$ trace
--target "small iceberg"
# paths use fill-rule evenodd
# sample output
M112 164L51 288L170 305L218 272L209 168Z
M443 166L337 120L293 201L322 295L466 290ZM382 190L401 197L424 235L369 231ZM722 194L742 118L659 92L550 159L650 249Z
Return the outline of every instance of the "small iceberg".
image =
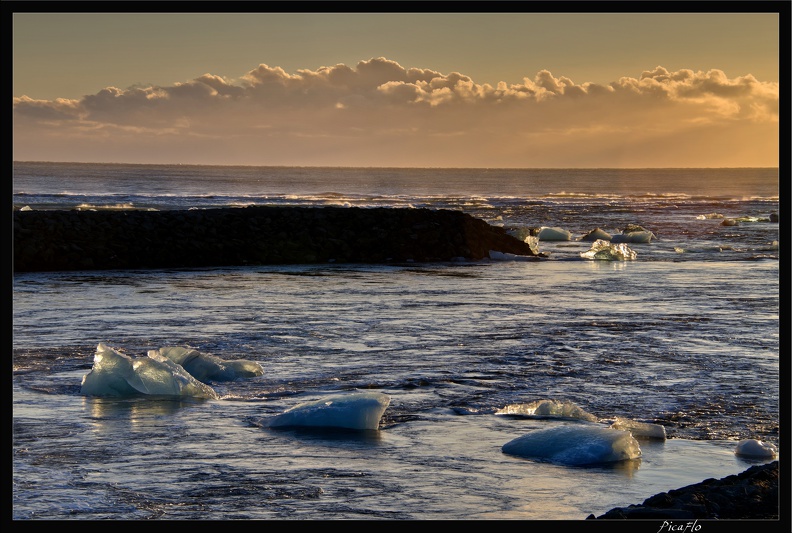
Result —
M596 228L580 238L579 241L593 242L599 240L609 241L613 238L611 234L599 228Z
M381 418L390 403L390 397L386 394L374 392L358 392L356 393L332 395L321 399L301 403L292 407L271 419L267 425L271 427L303 427L336 428L359 430L378 430Z
M738 443L735 449L735 454L739 456L757 458L774 458L777 454L777 450L775 446L769 443L754 439L744 439Z
M232 381L239 378L248 378L263 375L264 371L263 367L257 362L242 359L232 360L224 360L218 357L200 352L196 350L184 347L164 347L157 350L148 350L149 358L158 355L167 358L181 366L195 378L201 382L214 381Z
M721 223L721 225L726 226L737 226L743 223L770 222L778 222L778 218L776 214L774 218L771 214L771 216L765 217L745 216L733 218L724 219Z
M657 424L645 423L623 418L617 417L610 427L613 429L629 431L635 437L662 440L666 440L667 436L665 427Z
M513 415L529 417L550 418L554 418L595 422L599 420L596 416L587 412L572 402L567 401L549 400L540 400L528 403L510 404L495 412L496 415Z
M580 257L584 259L618 261L633 260L637 258L637 253L625 244L613 244L605 240L596 240L588 251L580 253Z
M567 241L571 240L572 233L568 231L558 227L541 227L537 236L540 241Z
M562 426L533 431L502 445L502 452L511 455L573 466L581 466L616 462L640 458L642 454L639 443L630 432L597 426L583 425L585 426Z
M143 357L134 358L121 353L107 346L103 343L98 343L91 371L83 377L80 393L84 395L124 397L142 394L145 395L215 399L219 398L212 388L196 379L181 366L167 358L156 353Z
M536 228L526 227L512 227L507 230L507 234L516 238L524 242L528 242L532 239L537 239L538 231L540 231Z
M527 256L490 250L488 254L490 260L497 261L537 261L537 256ZM545 257L539 254L538 253L539 257Z
M655 234L639 225L629 224L622 230L622 233L614 235L611 240L612 243L649 243L653 240L657 240Z

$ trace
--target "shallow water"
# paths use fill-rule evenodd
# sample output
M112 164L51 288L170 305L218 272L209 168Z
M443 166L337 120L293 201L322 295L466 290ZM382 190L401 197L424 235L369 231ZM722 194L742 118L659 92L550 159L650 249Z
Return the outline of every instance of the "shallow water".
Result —
M704 479L738 473L751 465L733 454L737 439L754 438L778 443L778 298L772 292L778 262L686 263L669 270L665 263L593 263L561 261L383 266L343 265L206 270L22 274L15 276L14 329L14 515L18 518L368 518L377 519L448 518L581 519ZM212 384L222 399L210 402L87 398L79 395L79 383L90 369L97 342L105 342L135 356L165 345L185 345L226 358L251 358L266 367L264 377ZM505 405L545 398L572 401L605 422L618 416L664 425L670 438L665 444L643 443L643 458L626 465L574 469L504 455L499 447L530 429L564 422L507 417L493 414ZM303 400L352 389L383 391L392 398L380 431L372 435L278 431L266 428L266 419Z
M22 519L418 519L580 519L647 498L653 494L715 476L738 473L752 464L733 455L733 442L672 440L664 442L642 441L643 458L627 463L596 467L565 467L504 455L499 449L505 442L532 429L568 422L525 420L499 416L460 416L445 409L422 413L420 417L386 426L378 432L344 433L265 429L257 425L262 409L259 401L226 400L202 402L81 398L54 402L48 397L46 411L34 406L42 401L33 391L17 391L23 404L15 414L14 519ZM392 400L398 406L409 393L396 392Z
M327 205L456 208L506 228L562 227L574 233L572 241L541 241L544 260L433 264L267 266L211 269L16 273L13 277L13 515L14 519L584 519L683 486L744 471L754 463L733 454L738 440L752 437L779 446L780 351L779 224L767 218L778 211L777 183L773 169L635 170L294 169L14 163L14 205L33 209L194 208L234 205ZM100 341L135 357L165 346L186 346L226 359L252 359L266 368L263 376L211 384L221 399L208 401L143 398L112 399L81 396L80 385ZM571 401L606 424L617 416L662 425L670 438L664 442L641 441L642 459L607 466L567 467L502 454L501 445L533 429L576 422L495 415L504 406L544 399ZM320 432L269 429L265 421L299 402L351 390L378 390L392 397L378 433ZM641 224L658 237L649 244L630 244L637 256L635 261L582 260L590 245L576 239L596 227L614 233L627 224ZM748 217L734 226L721 223L729 217Z

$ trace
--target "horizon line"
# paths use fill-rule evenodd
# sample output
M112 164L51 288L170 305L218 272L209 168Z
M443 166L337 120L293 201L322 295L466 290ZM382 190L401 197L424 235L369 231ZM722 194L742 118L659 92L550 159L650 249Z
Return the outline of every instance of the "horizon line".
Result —
M259 164L198 163L151 163L129 162L71 161L22 160L13 160L12 164L22 163L61 164L106 165L171 166L218 167L285 168L322 168L345 169L404 169L459 170L644 170L648 169L663 170L716 169L773 169L780 170L781 166L724 166L720 167L704 166L658 166L636 167L587 166L567 167L495 167L489 166L473 167L463 166L459 167L449 166L395 166L345 165L297 165L279 164L275 165Z

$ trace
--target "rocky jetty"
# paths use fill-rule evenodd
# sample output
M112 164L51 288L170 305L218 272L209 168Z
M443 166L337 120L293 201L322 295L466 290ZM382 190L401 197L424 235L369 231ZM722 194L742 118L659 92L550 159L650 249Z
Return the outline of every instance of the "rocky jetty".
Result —
M766 464L753 466L739 474L728 476L719 480L713 478L705 480L700 483L658 494L645 500L642 504L613 509L600 516L589 515L588 519L651 519L674 520L716 519L755 520L776 520L780 519L779 478L779 465L777 460Z
M207 267L274 264L428 262L483 259L489 257L489 250L524 256L537 256L528 244L510 235L503 229L459 211L422 209L256 206L252 207L178 211L106 210L88 211L84 210L56 211L16 210L13 214L13 262L15 271L47 271Z

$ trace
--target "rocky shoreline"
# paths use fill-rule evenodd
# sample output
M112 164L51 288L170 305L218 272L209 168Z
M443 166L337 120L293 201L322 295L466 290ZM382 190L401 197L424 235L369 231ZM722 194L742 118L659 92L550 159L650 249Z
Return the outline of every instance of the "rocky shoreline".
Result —
M55 211L15 210L13 214L13 238L14 268L16 272L86 270L210 267L277 264L439 262L461 260L479 260L489 257L489 251L528 256L538 255L528 244L510 235L503 229L459 211L422 209L254 206L250 207L176 211L108 210L89 211L85 210Z
M617 520L636 519L676 520L680 521L713 519L722 520L776 520L780 519L779 478L779 465L777 460L770 463L752 466L740 474L728 476L719 480L712 478L696 484L658 494L647 499L641 504L613 509L600 516L589 515L587 519Z

